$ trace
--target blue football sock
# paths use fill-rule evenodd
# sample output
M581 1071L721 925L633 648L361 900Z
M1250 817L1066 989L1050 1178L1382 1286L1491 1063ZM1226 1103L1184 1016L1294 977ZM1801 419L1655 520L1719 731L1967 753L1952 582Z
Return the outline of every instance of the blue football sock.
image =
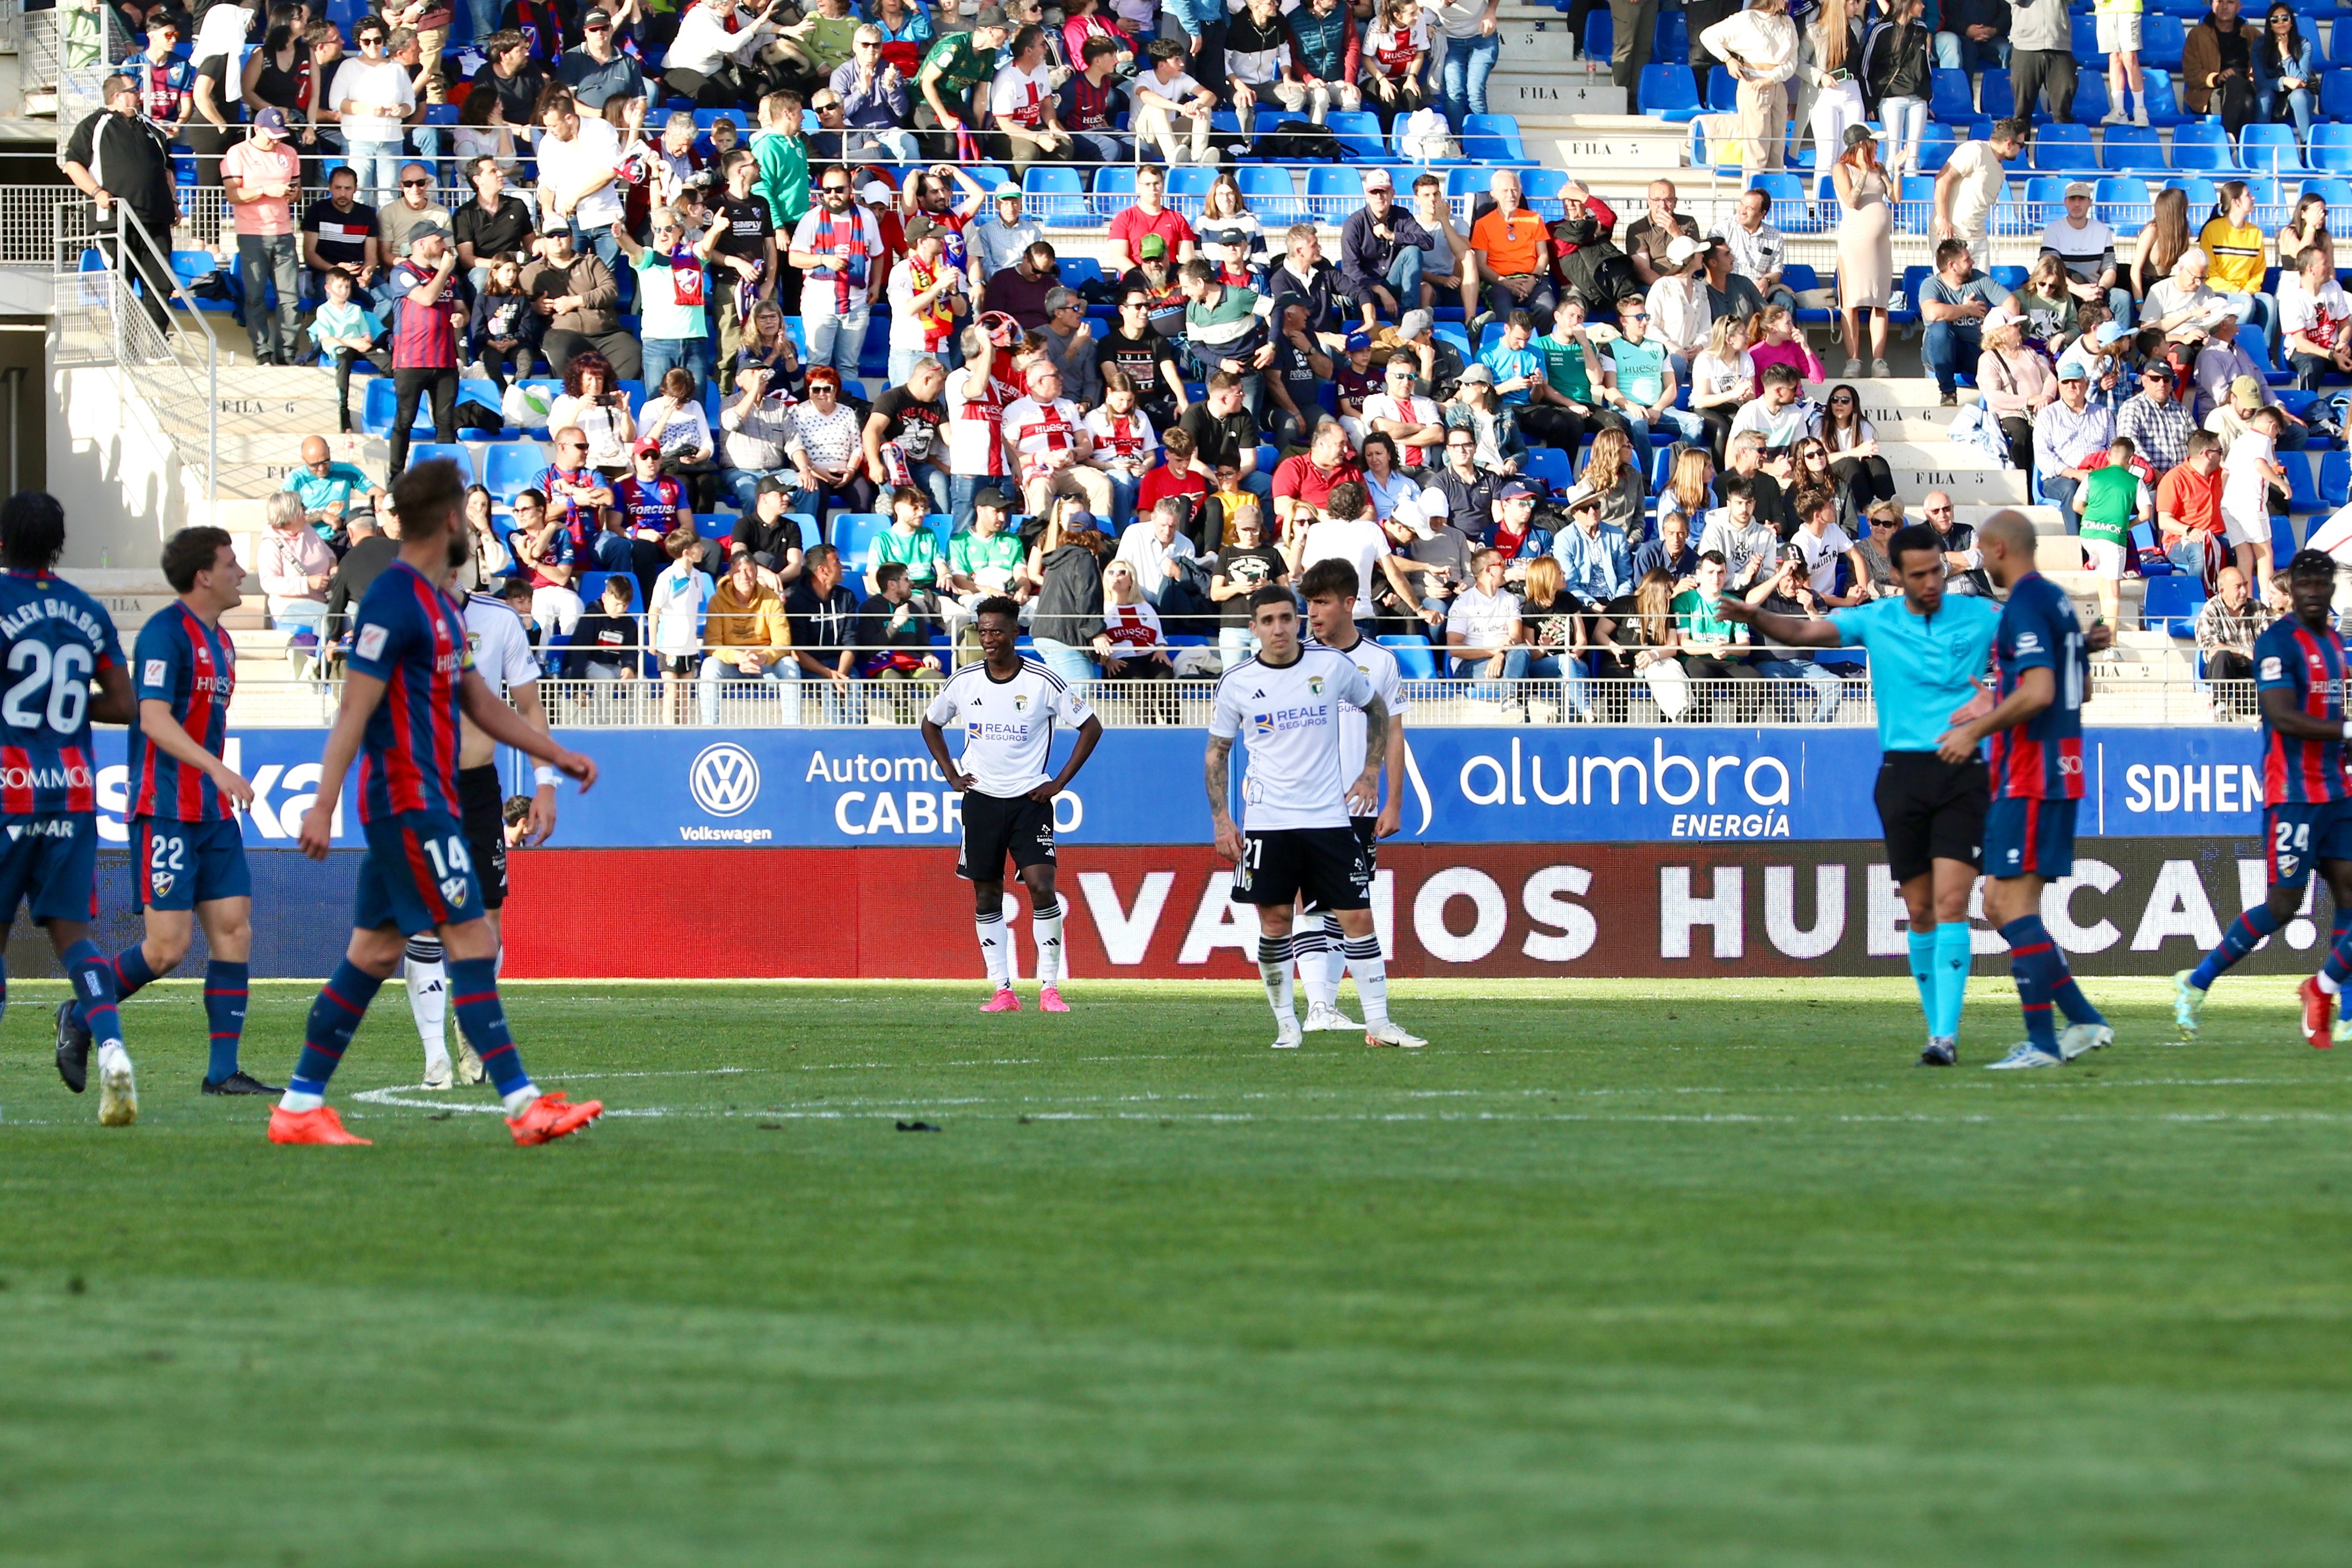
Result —
M450 959L447 964L449 999L462 1030L502 1097L531 1086L512 1038L497 988L496 962L492 958Z
M289 1092L322 1096L368 1006L383 982L382 977L364 972L345 957L314 1000L307 1021L305 1041L289 1085Z
M157 975L144 957L142 945L135 945L118 956L112 962L114 998L117 1002L127 998L157 978ZM87 1006L78 1006L77 1010L88 1026Z
M1921 1007L1931 1036L1935 1034L1934 975L1935 928L1924 930L1914 928L1907 933L1907 954L1909 969L1917 989Z
M1971 961L1971 930L1966 920L1939 924L1935 932L1935 991L1936 1009L1933 1034L1946 1039L1957 1036L1963 1009L1965 989Z
M122 1038L116 1003L113 965L102 956L94 942L85 938L72 945L61 958L72 982L82 1021L100 1046L110 1041L120 1043Z
M2012 975L2017 987L2029 1041L2050 1054L2059 1054L2053 1024L2050 981L2054 946L2038 916L2026 916L2001 926L2001 934L2010 945Z
M248 1000L248 965L215 959L209 962L205 974L204 997L209 1029L210 1055L206 1079L217 1083L238 1071L241 1035Z
M2197 989L2209 989L2215 980L2279 929L2281 923L2270 911L2267 904L2258 904L2241 915L2225 932L2221 943L2200 961L2189 982Z

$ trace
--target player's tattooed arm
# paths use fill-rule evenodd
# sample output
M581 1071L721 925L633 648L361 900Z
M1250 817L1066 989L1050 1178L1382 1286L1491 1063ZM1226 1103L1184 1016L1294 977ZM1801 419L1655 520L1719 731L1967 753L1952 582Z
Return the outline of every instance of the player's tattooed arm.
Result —
M1363 770L1346 793L1350 814L1360 817L1373 814L1379 803L1379 779L1384 766L1389 741L1388 726L1389 713L1383 699L1374 693L1362 706L1367 730L1367 748Z
M1230 757L1234 737L1212 735L1208 741L1204 766L1205 784L1214 831L1214 843L1218 853L1228 860L1238 862L1244 850L1242 835L1232 819L1228 804L1230 794Z

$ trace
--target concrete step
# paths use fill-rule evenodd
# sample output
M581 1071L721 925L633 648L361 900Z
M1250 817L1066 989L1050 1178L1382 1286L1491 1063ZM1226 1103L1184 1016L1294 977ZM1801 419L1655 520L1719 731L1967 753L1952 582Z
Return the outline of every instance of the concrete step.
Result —
M1880 452L1893 470L1898 493L1908 499L1939 488L1949 494L1957 505L2020 505L2031 499L2026 476L1977 450L1950 443L1881 442Z
M1590 73L1575 55L1577 44L1561 12L1533 13L1532 19L1511 18L1500 21L1498 29L1502 47L1496 65L1497 76L1507 69L1516 74L1558 73L1607 74L1609 62L1601 60Z
M1525 116L1537 113L1625 115L1628 93L1604 75L1587 76L1578 66L1552 69L1508 70L1498 68L1489 79L1487 90L1489 111ZM1659 160L1667 168L1679 166L1683 159ZM1541 157L1532 147L1531 155Z

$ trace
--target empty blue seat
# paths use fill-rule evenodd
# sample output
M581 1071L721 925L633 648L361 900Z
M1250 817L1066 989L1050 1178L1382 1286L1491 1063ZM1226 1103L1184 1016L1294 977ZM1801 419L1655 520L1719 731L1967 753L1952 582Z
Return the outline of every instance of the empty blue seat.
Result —
M2326 63L2332 66L2352 66L2352 30L2336 30L2332 28L2325 57ZM2322 73L2323 83L2326 79L2326 75Z
M1106 165L1096 172L1092 186L1094 214L1099 219L1107 222L1127 208L1135 204L1136 169L1134 165Z
M1304 218L1305 210L1297 196L1289 168L1262 163L1238 165L1234 171L1237 183L1249 205L1267 225L1286 226Z
M2171 167L2179 171L2226 171L2239 166L2224 128L2216 121L2196 121L2175 128L2171 143Z
M1378 638L1379 643L1391 650L1398 664L1400 675L1409 679L1435 679L1439 674L1433 649L1426 638L1417 634L1404 635L1384 635ZM1607 21L1606 13L1599 13L1598 19Z
M1573 462L1570 454L1558 448L1530 445L1524 465L1527 475L1554 489L1565 490L1573 480Z
M832 520L832 543L840 553L845 568L845 575L852 576L862 573L867 550L875 537L889 528L892 520L887 514L875 513L836 512Z
M2077 14L2070 16L2071 49L2078 61L2087 62L2101 57L2096 44L2095 18L2090 15ZM2078 73L2078 81L2087 76L2087 72Z
M1310 166L1307 171L1306 205L1313 221L1336 225L1363 204L1362 174L1359 168L1347 164Z
M2084 127L2100 122L2110 109L2105 78L2096 70L2085 68L2078 73L2075 91L2070 107L2074 123Z
M2094 204L2099 219L2120 232L2130 233L2147 225L2152 219L2152 204L2145 181L2137 178L2105 177L2095 182Z
M2218 186L2216 181L2200 176L2169 179L2163 185L2163 189L2182 191L2186 197L2192 232L2200 228L2218 201Z
M1968 75L1961 71L1937 70L1932 73L1929 113L1932 120L1945 123L1967 120L1976 113L1976 106L1973 87Z
M2152 68L2144 72L2147 115L2153 128L2176 126L2191 118L2182 108L2178 99L2173 80L2168 70ZM2148 57L2143 53L2144 64Z
M2045 225L2063 214L2065 188L2071 182L2064 178L2045 175L2031 178L2025 183L2024 201L2028 208L2028 220L2030 224Z
M1979 80L1979 112L1997 120L2011 118L2015 114L2014 96L2010 75L2004 72L1986 72Z
M2326 167L2352 167L2343 163L2320 163L2320 132L2352 131L2344 121L2352 119L2352 71L2332 70L2320 74L2319 122L2315 124L2312 151L2314 164ZM2352 28L2335 31L2334 37L2340 41L2352 40ZM2339 138L2335 146L2340 151L2344 144Z
M2322 455L2318 478L2318 490L2323 500L2329 507L2339 507L2352 503L2352 453L2332 449Z
M1951 128L1931 123L1919 143L1919 167L1921 173L1930 175L1939 172L1959 144L1959 140Z
M1217 175L1217 168L1186 163L1171 169L1167 177L1167 204L1190 219L1198 218L1203 206L1205 194Z
M2086 172L2097 168L2096 158L2087 125L2055 123L2043 126L2036 132L2032 148L2033 165L2036 170L2051 172Z
M2100 165L2107 170L2163 171L2168 168L2158 132L2152 127L2116 126L2105 128L2100 149Z
M1565 216L1562 196L1569 176L1565 170L1543 167L1519 170L1522 194L1528 205L1549 220L1558 221Z
M2256 122L2246 125L2240 135L2239 166L2268 174L2298 173L2306 168L2292 126ZM2176 148L2179 134L2176 131Z
M2319 512L2328 509L2315 483L2307 452L2275 453L2274 457L2284 468L2290 482L2289 510L2297 515ZM2247 337L2259 338L2263 334L2248 332Z
M1588 60L1608 61L1612 58L1613 48L1613 26L1611 16L1604 8L1591 13L1587 17L1582 42L1584 57Z
M1465 117L1461 134L1465 156L1477 162L1523 162L1528 161L1516 117L1508 114L1472 113Z
M1051 163L1033 163L1025 171L1023 181L1024 212L1051 228L1090 227L1096 221L1088 212L1086 194L1079 172L1076 169Z
M1649 65L1641 71L1639 89L1641 112L1673 122L1685 122L1702 111L1695 78L1687 65Z
M522 490L534 487L541 473L549 466L548 451L536 441L524 440L497 443L487 447L483 483L498 504L508 507Z
M448 458L455 462L465 483L473 484L475 476L475 467L470 451L462 443L414 443L408 450L407 460L411 466L435 458Z
M1710 70L1705 103L1708 111L1717 113L1735 112L1737 106L1738 80L1728 71L1720 69Z
M2331 210L2352 206L2352 181L2338 179L2306 179L2301 184L2301 194L2315 194L2327 204Z
M2144 64L2168 72L2177 70L2181 67L2186 31L2180 17L2148 14L2142 18L2142 46L2140 57Z
M2195 622L2207 599L2200 577L2177 574L2146 579L2142 614L2142 627L2177 636L2193 635Z
M1391 161L1382 139L1378 116L1370 111L1334 111L1327 116L1326 122L1351 162L1383 162Z

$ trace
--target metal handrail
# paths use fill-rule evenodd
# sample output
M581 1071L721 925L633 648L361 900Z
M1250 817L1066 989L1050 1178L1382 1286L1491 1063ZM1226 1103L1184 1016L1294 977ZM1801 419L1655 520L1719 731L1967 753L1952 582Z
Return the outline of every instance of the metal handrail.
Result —
M91 203L78 197L56 206L53 262L58 306L52 326L58 364L116 368L137 386L184 463L201 469L207 517L219 497L219 339L173 270L168 239L160 242L121 201L101 215ZM166 300L161 328L133 297L133 279L143 270L151 277L173 278L171 298L184 302L186 326ZM188 427L190 400L200 400L204 412L200 439ZM96 270L84 270L84 260L95 247L100 264ZM111 237L114 254L94 243ZM102 323L89 319L92 307L102 316Z

